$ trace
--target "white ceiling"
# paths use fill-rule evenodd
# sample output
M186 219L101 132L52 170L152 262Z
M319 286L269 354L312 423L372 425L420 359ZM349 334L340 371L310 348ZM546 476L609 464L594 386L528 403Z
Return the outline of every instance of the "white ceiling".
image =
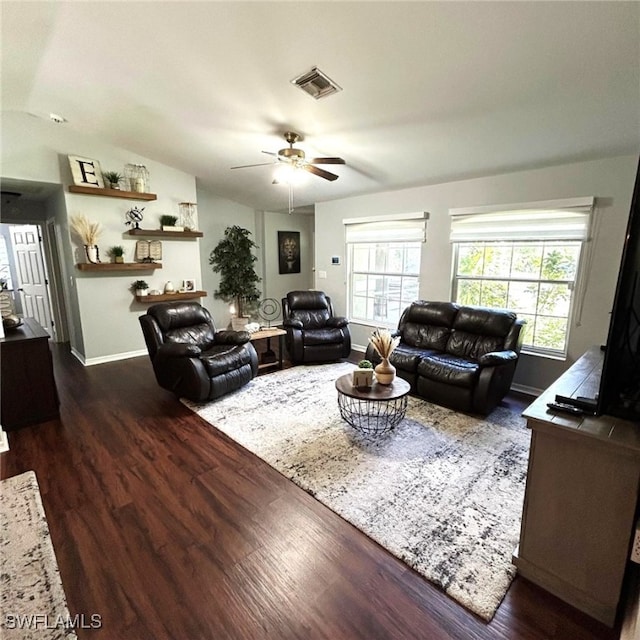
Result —
M259 209L280 210L287 206L286 188L272 184L272 166L230 170L232 166L269 161L260 151L284 148L282 132L291 128L305 136L300 146L310 156L340 155L348 165L324 167L340 175L333 184L312 175L295 192L297 205L362 194L623 153L637 153L640 148L640 3L634 2L44 2L2 1L2 108L44 115L54 112L66 116L69 126L197 176L214 193ZM344 88L342 92L317 101L289 83L291 79L316 65Z

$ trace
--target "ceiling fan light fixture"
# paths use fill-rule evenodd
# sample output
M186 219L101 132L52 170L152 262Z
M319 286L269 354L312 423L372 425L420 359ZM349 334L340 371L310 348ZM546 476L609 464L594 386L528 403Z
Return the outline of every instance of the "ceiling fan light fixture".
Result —
M306 176L304 172L297 169L294 165L288 164L283 164L277 168L274 174L274 183L293 186L294 185L298 185L304 182Z
M315 66L311 70L291 80L292 84L296 85L316 100L336 93L343 89Z

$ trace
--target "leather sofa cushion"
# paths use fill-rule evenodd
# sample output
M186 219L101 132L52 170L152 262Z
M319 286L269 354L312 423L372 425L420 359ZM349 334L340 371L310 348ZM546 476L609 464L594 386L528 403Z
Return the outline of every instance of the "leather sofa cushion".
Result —
M425 325L451 327L460 307L456 304L451 302L438 302L416 301L411 304L403 321Z
M411 346L419 348L433 349L444 351L455 318L459 308L455 303L445 302L438 302L416 301L408 307L401 318L398 328L404 342Z
M186 343L195 344L204 349L209 348L214 342L214 332L210 323L202 323L193 325L169 329L165 333L164 337L166 342L179 343Z
M453 329L459 331L485 336L498 337L504 339L507 335L516 319L516 314L512 312L502 310L468 307L461 307L458 312L453 323Z
M421 349L435 349L441 351L445 351L450 334L450 328L430 325L425 325L409 322L405 324L402 335L402 340L409 345Z
M453 331L451 334L446 346L446 353L478 361L484 354L495 351L501 351L505 339L497 337L491 337L484 335L478 335L461 331Z
M501 351L504 347L505 339L516 320L516 314L508 311L492 310L482 308L466 307L461 307L453 323L453 328L445 349L447 353L476 360L480 359L484 354L495 351Z
M304 330L303 337L304 346L317 345L323 345L337 343L342 344L344 340L344 333L338 328L333 328L325 327L327 328L308 329Z
M198 303L183 303L179 305L158 304L149 308L148 312L156 321L160 327L163 333L173 329L206 323L210 322L210 316L206 310Z
M212 377L228 373L233 370L250 363L251 359L249 350L243 346L224 344L218 344L203 352L199 357L204 365L209 377Z
M418 349L413 347L409 347L401 342L392 353L391 356L390 361L397 369L412 373L416 373L421 359L435 353L433 350Z
M440 382L460 387L471 388L475 386L479 373L480 367L478 363L470 361L464 358L444 353L434 353L425 357L418 365L418 374L423 377Z
M325 326L330 317L330 313L328 309L318 309L314 310L292 310L290 317L292 319L302 321L303 328L308 329L316 329Z

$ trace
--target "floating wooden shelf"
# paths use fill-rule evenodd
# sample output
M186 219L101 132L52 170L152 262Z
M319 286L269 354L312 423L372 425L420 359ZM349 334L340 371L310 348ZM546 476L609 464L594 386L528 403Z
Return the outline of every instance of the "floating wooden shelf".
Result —
M175 231L153 230L148 230L137 228L139 229L130 229L127 233L132 236L155 237L180 238L196 238L203 237L203 232L199 231Z
M162 263L80 263L76 264L76 268L82 271L136 271L153 270L162 268Z
M115 189L93 187L89 187L78 185L69 185L69 192L88 195L95 195L122 198L126 199L150 201L157 200L157 195L152 193L146 193L127 191Z
M177 300L190 299L205 297L208 295L206 291L194 291L192 292L178 292L171 294L148 295L144 296L135 296L137 301L143 303L151 303L156 302Z

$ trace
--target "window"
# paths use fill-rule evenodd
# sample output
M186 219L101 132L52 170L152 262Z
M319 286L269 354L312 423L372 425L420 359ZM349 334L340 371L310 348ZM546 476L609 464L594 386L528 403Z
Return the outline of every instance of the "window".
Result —
M454 243L454 269L453 300L461 304L511 309L527 322L524 331L523 347L530 352L561 356L566 355L572 316L576 305L578 274L589 224L589 218L593 199L553 203L564 207L548 208L550 203L540 203L541 208L525 208L499 212L453 213L451 237Z
M402 312L408 305L419 297L419 282L421 251L424 239L426 212L395 217L345 220L348 264L348 313L351 320L395 329Z

